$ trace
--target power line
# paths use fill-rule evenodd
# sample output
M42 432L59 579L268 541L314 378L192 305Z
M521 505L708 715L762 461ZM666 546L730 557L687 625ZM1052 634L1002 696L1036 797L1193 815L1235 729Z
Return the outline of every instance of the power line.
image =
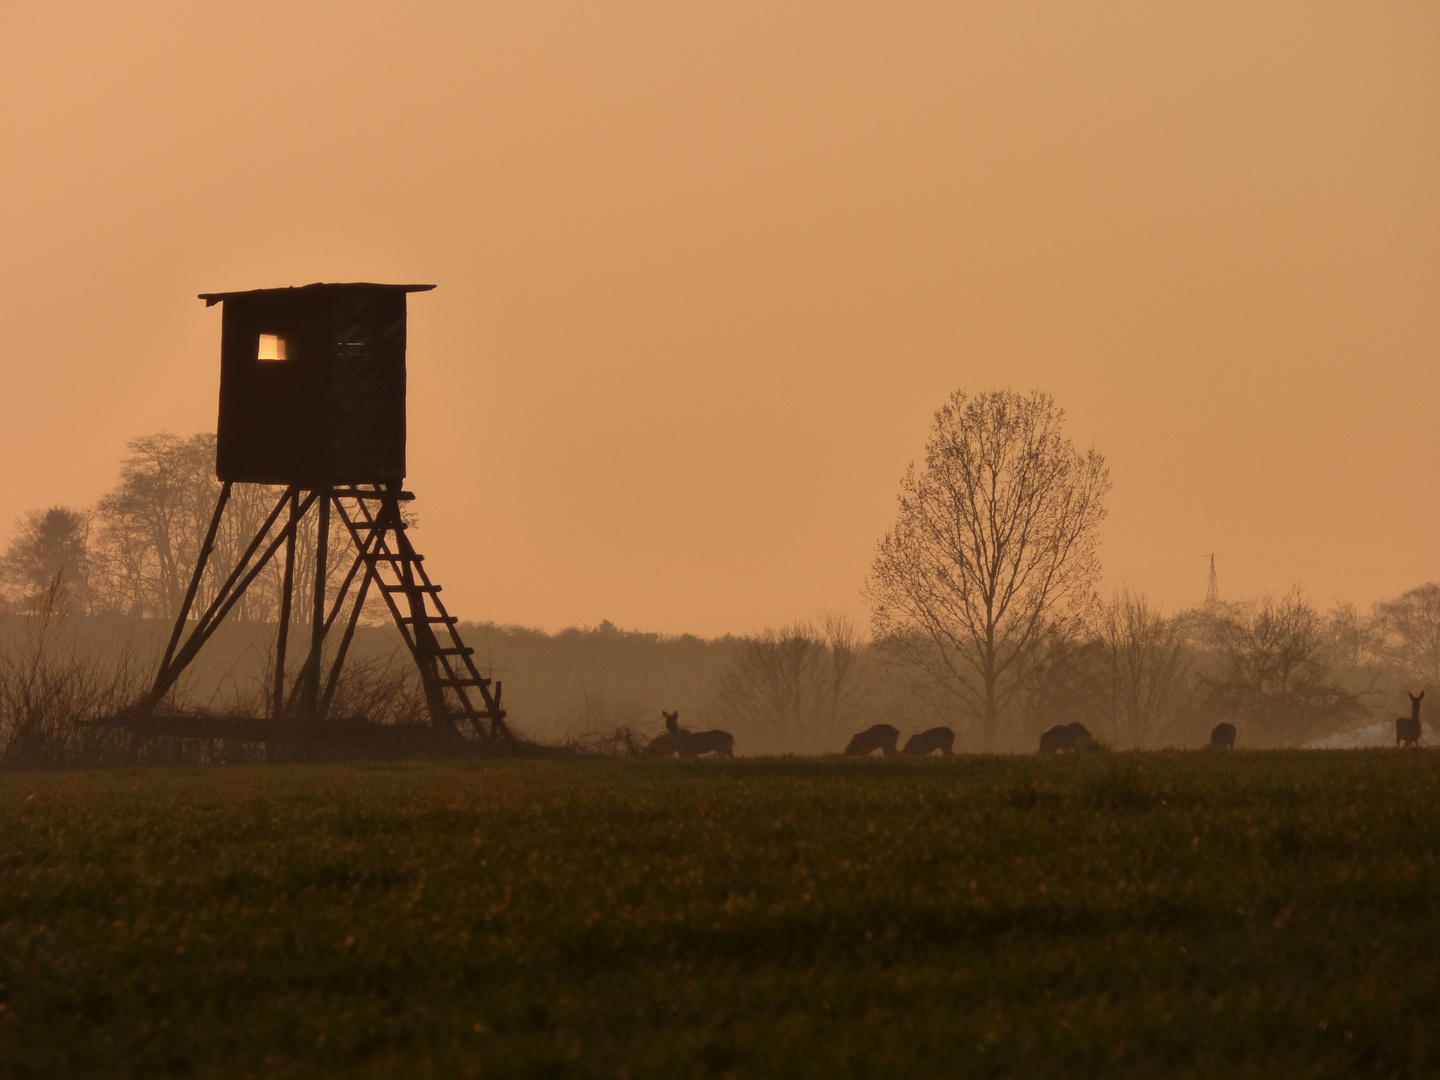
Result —
M1218 558L1262 562L1298 568L1320 569L1339 572L1378 574L1418 577L1434 577L1433 572L1409 569L1401 570L1335 566L1326 564L1305 563L1267 557L1215 553L1211 555L1199 555L1187 557L1148 567L1133 570L1118 576L1117 580L1123 580L1129 577L1208 558Z
M1133 570L1118 576L1118 580L1123 580L1128 577L1136 575L1200 560L1208 556L1202 555L1183 558L1152 566Z
M1221 555L1217 557L1251 561L1265 562L1301 568L1309 568L1345 572L1385 574L1425 577L1433 576L1432 572L1411 569L1399 570L1335 566L1331 565L1294 562L1288 560L1257 556L1229 555Z

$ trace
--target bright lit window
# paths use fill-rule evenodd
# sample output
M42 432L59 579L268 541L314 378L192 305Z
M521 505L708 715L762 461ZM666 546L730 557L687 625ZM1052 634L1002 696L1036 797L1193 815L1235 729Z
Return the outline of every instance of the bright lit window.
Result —
M257 359L261 361L283 361L287 359L286 341L283 337L273 334L259 334Z

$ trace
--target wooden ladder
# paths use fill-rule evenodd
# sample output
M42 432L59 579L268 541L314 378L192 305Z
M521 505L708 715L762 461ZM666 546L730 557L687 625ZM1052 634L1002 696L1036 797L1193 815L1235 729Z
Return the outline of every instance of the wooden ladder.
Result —
M501 703L501 683L481 675L473 660L474 650L463 643L458 632L458 619L448 613L440 597L441 587L431 581L424 567L424 556L414 550L399 505L415 497L394 485L338 486L330 490L331 499L365 566L367 579L375 585L388 608L420 672L432 725L446 733L459 736L461 722L467 724L482 741L513 740Z

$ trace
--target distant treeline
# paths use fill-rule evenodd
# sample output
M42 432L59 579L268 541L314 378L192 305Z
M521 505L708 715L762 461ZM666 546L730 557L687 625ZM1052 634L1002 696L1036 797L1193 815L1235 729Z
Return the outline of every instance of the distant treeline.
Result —
M1046 395L997 392L972 398L957 392L938 414L924 468L906 474L897 526L882 540L866 590L874 609L869 633L834 615L717 641L601 627L548 632L473 623L460 628L485 671L502 680L515 729L539 741L591 743L629 733L625 746L659 732L662 709L680 710L686 727L725 727L741 753L838 753L854 731L885 721L908 733L943 724L955 729L960 750L1032 751L1043 729L1077 720L1115 747L1199 746L1220 720L1236 724L1243 747L1296 745L1397 715L1407 704L1402 692L1440 685L1440 584L1424 584L1362 613L1348 605L1320 612L1299 592L1164 614L1140 595L1123 592L1104 602L1095 593L1095 535L1109 478L1097 453L1078 454L1058 432L1063 414ZM0 560L0 759L55 761L80 753L68 720L119 708L142 690L182 600L220 488L213 475L214 435L133 439L114 488L90 508L54 507L25 515ZM273 560L173 696L185 707L259 716L276 632L281 567ZM424 720L423 703L397 633L381 608L361 634L341 702L348 711L381 720ZM198 600L203 605L262 521L278 490L236 484ZM296 575L296 619L310 612L308 575ZM343 572L348 537L334 535L333 573ZM297 541L301 566L315 537L302 529Z
M1440 584L1428 584L1376 605L1368 616L1345 605L1321 614L1298 593L1162 616L1141 597L1125 594L1095 608L1093 618L1071 637L1052 636L1026 667L1002 720L1000 750L1032 752L1046 727L1078 720L1115 748L1198 747L1221 719L1237 724L1242 747L1293 746L1405 712L1404 692L1440 684ZM984 749L980 718L879 643L866 641L844 619L828 618L742 637L708 639L622 630L610 624L555 633L487 624L461 626L483 669L501 680L516 731L547 743L595 741L624 729L642 741L661 731L661 709L679 710L687 727L725 727L741 753L838 753L853 732L883 721L908 733L944 723L958 732L957 751ZM125 617L11 613L0 616L0 763L62 764L122 753L118 745L74 732L69 721L115 711L144 690L168 633L168 621ZM226 626L176 690L177 705L260 716L275 637L274 623L250 622ZM361 627L337 710L385 721L425 721L424 702L412 667L392 626Z
M215 434L204 433L185 438L163 433L131 439L116 485L91 508L55 506L25 514L0 560L0 597L11 610L33 613L45 608L65 614L122 615L134 618L172 619L181 606L221 488L215 476ZM265 518L283 489L240 483L233 488L196 600L204 608ZM240 622L275 621L278 609L283 560L273 559L241 597L230 617ZM342 554L352 546L343 525L334 520L331 531L330 577L342 578L349 564ZM305 567L313 556L314 524L297 530L296 565ZM294 609L308 613L312 583L304 573L295 577Z
M1214 604L1166 617L1141 596L1125 592L1092 606L1085 617L1051 629L1020 665L1000 719L999 751L1034 751L1041 732L1058 723L1082 722L1103 741L1117 748L1197 747L1206 744L1212 726L1224 720L1237 725L1242 747L1296 746L1408 711L1404 690L1440 685L1440 585L1432 582L1375 605L1367 616L1347 604L1320 613L1299 591L1242 602ZM658 730L658 708L693 704L696 726L721 726L735 734L738 753L838 753L852 733L882 721L908 733L943 724L957 731L957 750L986 749L983 719L974 706L904 660L925 642L865 641L844 619L828 618L748 636L694 644L618 634L604 667L593 667L589 695L569 704L570 730L592 730L641 721ZM650 656L653 671L664 667L663 656L705 655L685 697L645 694L645 682L626 680L627 657ZM567 649L560 635L547 646L572 657L603 634L581 632Z

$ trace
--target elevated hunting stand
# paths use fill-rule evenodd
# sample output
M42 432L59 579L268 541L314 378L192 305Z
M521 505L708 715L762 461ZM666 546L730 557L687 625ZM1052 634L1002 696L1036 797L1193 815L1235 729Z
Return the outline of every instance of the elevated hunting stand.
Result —
M132 711L115 720L139 734L242 739L285 745L373 740L384 733L362 719L332 720L329 714L345 659L372 587L384 601L420 673L433 742L454 746L512 741L501 705L501 685L481 675L444 605L407 533L400 505L414 496L401 488L405 472L406 296L434 285L314 284L301 287L201 294L207 305L222 304L221 376L216 465L221 492L152 688ZM157 716L157 707L252 583L284 547L275 655L267 719ZM234 484L283 485L271 511L192 626L190 618ZM286 660L296 572L296 537L301 524L313 510L316 517L308 652L287 691ZM332 511L354 548L352 562L338 587L328 588L333 574L327 564ZM338 620L344 627L326 662L327 639Z

